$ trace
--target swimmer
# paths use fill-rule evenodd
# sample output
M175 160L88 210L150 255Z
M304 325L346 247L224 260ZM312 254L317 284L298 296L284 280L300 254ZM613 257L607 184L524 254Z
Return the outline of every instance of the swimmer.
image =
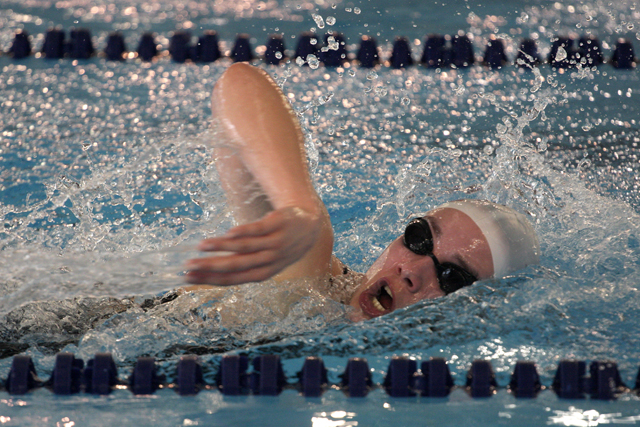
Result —
M539 245L533 228L524 216L505 206L478 200L461 200L444 204L409 222L403 234L392 242L364 275L353 273L333 254L333 231L327 209L315 190L308 170L301 127L286 97L265 71L241 62L230 66L216 83L212 96L213 123L217 137L214 152L222 186L238 223L223 236L205 239L199 245L200 251L225 253L189 260L186 280L193 285L226 286L272 279L277 282L312 277L329 284L328 290L337 283L351 283L343 289L349 295L336 298L354 308L352 319L358 321L383 315L425 299L438 298L483 279L500 277L539 261Z

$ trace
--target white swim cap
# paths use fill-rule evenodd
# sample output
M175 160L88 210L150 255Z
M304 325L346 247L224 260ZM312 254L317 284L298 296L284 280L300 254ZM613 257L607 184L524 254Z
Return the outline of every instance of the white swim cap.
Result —
M510 273L523 268L528 265L539 263L539 242L532 226L525 216L508 207L483 200L460 200L443 204L439 207L459 210L471 218L480 229L489 243L493 261L494 272L493 277L500 278Z

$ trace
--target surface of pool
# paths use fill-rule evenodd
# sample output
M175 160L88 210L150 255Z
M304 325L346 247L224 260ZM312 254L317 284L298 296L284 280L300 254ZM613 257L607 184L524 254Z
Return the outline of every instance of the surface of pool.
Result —
M48 378L58 351L69 351L88 361L96 352L112 352L124 379L138 356L153 356L170 380L180 355L199 354L210 382L223 354L280 354L291 383L306 356L323 356L331 383L337 383L349 357L366 357L379 384L392 356L403 355L426 361L431 356L445 357L459 387L474 359L490 360L502 387L494 397L475 400L459 388L447 399L390 398L379 388L363 399L352 399L335 389L316 399L305 399L291 389L276 397L227 397L210 390L185 398L168 389L141 399L122 389L102 398L83 394L59 398L43 388L22 397L0 392L0 422L9 425L310 425L585 425L638 422L640 404L635 393L625 393L617 401L561 400L548 389L532 400L516 399L504 389L517 360L535 360L544 386L550 386L559 360L616 360L624 382L633 388L640 365L639 343L640 196L638 192L640 92L638 71L602 67L556 70L542 64L539 74L510 65L497 72L477 64L467 69L391 68L264 66L282 85L308 131L308 151L316 185L331 214L336 232L336 254L356 270L364 271L410 218L446 201L464 197L487 198L529 213L542 243L542 263L505 279L485 281L441 300L425 302L361 324L348 323L342 305L307 293L289 310L277 311L263 303L296 294L296 287L245 286L206 304L196 297L185 297L148 309L144 301L181 284L180 265L194 253L188 249L202 237L220 233L232 225L208 147L209 95L216 80L231 62L227 59L208 64L178 64L164 56L153 62L29 58L20 61L0 56L0 249L0 378L6 378L13 354L30 354L41 377ZM97 50L103 48L109 31L120 30L132 51L143 31L154 31L166 50L171 30L188 28L194 36L215 28L227 50L238 32L249 32L254 48L266 42L269 33L284 32L287 48L293 50L299 33L318 27L311 14L337 18L332 28L344 33L354 55L362 34L375 36L386 59L395 36L408 36L416 58L428 33L454 34L461 30L470 34L478 57L492 33L507 39L507 55L512 59L522 38L534 36L544 57L556 35L598 35L608 58L618 38L627 37L639 48L640 13L634 2L468 1L393 2L192 2L183 9L170 2L54 3L44 1L20 2L0 1L0 47L7 51L16 29L27 29L38 49L49 26L91 28ZM254 320L241 322L214 307L226 307Z

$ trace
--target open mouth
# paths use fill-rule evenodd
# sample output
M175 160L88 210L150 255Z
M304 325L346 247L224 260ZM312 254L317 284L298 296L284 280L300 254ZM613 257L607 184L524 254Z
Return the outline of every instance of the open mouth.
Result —
M393 297L389 286L385 284L379 288L376 294L372 296L372 303L375 308L381 311L387 311L391 310L393 302Z

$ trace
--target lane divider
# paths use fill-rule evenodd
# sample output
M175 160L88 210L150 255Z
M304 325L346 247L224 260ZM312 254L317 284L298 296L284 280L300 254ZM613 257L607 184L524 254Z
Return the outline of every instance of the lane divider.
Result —
M521 41L514 64L520 67L533 67L545 62L555 68L569 68L577 66L598 66L605 62L600 40L588 34L578 39L576 47L573 39L561 36L553 41L548 58L544 62L539 55L535 39L525 39ZM419 63L428 68L465 68L474 64L476 59L472 43L465 34L447 35L431 34L426 37ZM301 65L335 67L341 66L350 61L345 37L337 32L327 32L321 45L317 33L306 32L299 35L294 55L290 59ZM209 63L223 58L216 31L205 31L193 45L191 33L184 31L177 31L171 34L168 52L174 62L182 63L188 61L199 63ZM46 32L41 55L49 59L87 59L95 54L90 31L82 28L70 30L70 39L66 40L64 31L55 27ZM387 61L381 61L378 47L374 38L366 35L361 38L355 60L361 67L370 68L382 63L397 70L415 65L411 44L406 37L397 37L394 41L391 55ZM107 39L107 45L102 53L108 60L117 61L138 57L143 61L152 61L162 53L152 33L142 34L135 52L128 52L123 36L119 33L111 33ZM487 41L482 57L482 64L492 69L499 69L509 64L503 40L492 34ZM619 38L608 62L616 69L634 69L637 62L631 40ZM283 35L270 35L261 58L267 64L275 65L287 60ZM257 59L248 34L238 34L229 56L234 61L251 61ZM7 54L16 59L26 58L33 53L29 35L24 31L18 31Z
M171 388L182 396L194 395L203 390L217 390L226 396L249 395L276 396L286 389L295 389L304 397L319 397L328 389L338 389L351 398L364 398L372 390L382 388L389 396L399 398L416 397L445 398L456 388L463 389L473 398L489 398L500 389L490 362L486 360L474 360L467 372L464 385L456 385L444 358L434 358L421 362L405 357L392 357L382 383L374 384L368 362L363 358L349 358L338 383L330 385L325 364L320 357L306 357L295 383L287 381L279 355L261 355L250 361L248 357L239 355L223 356L213 384L205 382L201 360L195 355L182 356L177 363L174 382L170 383L157 370L155 359L151 357L138 358L128 379L124 380L118 377L117 368L110 353L98 353L85 364L71 353L58 353L50 379L46 381L38 377L31 356L15 355L9 373L2 388L12 395L23 395L37 388L47 388L57 395L82 394L106 395L115 389L127 388L135 395L149 395L161 388ZM508 385L503 387L517 398L534 398L543 390L550 389L563 399L582 399L615 400L620 394L640 391L640 371L633 391L622 382L616 363L611 361L592 361L587 372L586 361L563 360L559 364L552 383L548 388L542 385L534 361L517 361Z

